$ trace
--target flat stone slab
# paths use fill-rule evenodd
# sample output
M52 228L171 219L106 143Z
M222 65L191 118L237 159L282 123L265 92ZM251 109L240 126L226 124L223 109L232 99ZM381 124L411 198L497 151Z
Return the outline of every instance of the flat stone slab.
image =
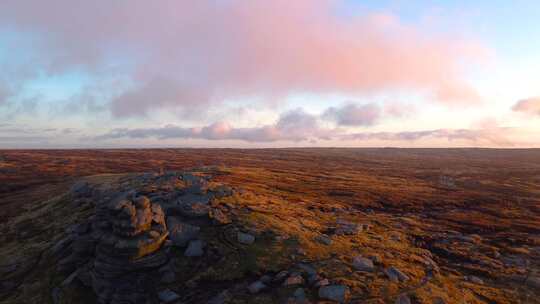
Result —
M255 237L252 235L247 233L239 232L238 231L237 238L238 242L240 243L250 245L248 244L253 244L255 240Z
M365 258L361 256L357 256L353 258L353 267L357 270L361 271L372 272L374 269L374 265L371 259Z
M169 289L164 289L166 290L159 291L157 295L158 295L159 300L165 303L172 303L180 298L180 296L176 293L172 291Z
M193 240L189 242L188 248L184 251L184 256L189 257L199 257L203 255L204 253L203 249L204 247L204 242L201 240Z
M167 219L167 227L169 231L169 237L172 242L174 246L182 247L187 246L188 242L198 237L200 231L200 227L191 225L183 222L179 219L175 217L169 216Z
M324 286L320 288L318 293L319 297L323 299L335 301L340 303L344 303L347 299L349 295L349 289L347 286L343 285L327 285L329 286Z

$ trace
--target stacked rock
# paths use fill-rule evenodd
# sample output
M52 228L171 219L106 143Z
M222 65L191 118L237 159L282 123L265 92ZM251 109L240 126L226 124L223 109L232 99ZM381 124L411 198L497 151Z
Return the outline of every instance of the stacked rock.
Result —
M133 193L125 194L109 203L101 205L96 212L95 228L99 231L100 237L97 245L92 273L92 286L98 298L98 303L109 304L129 304L148 303L152 300L150 295L154 294L153 285L152 271L167 263L168 259L166 251L160 249L168 234L166 227L164 214L159 204L152 204L147 197Z

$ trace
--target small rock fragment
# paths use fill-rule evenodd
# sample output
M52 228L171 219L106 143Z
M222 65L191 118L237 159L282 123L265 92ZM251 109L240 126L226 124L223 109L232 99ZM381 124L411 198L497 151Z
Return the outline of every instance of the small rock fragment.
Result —
M189 241L194 239L198 236L200 229L199 227L184 223L174 217L167 217L167 227L169 231L169 237L175 246L182 247L186 246Z
M341 303L343 303L348 299L349 295L349 289L347 286L343 285L327 285L329 286L324 286L320 288L319 289L318 294L320 298L335 301Z
M374 266L373 262L369 259L365 258L361 256L355 256L353 260L353 267L357 270L362 271L371 272L374 270Z
M466 280L475 284L484 284L483 280L475 276L468 276L467 275Z
M248 286L248 289L251 294L255 294L258 293L267 287L264 283L259 280L252 283Z
M304 282L304 280L302 276L298 274L294 275L289 276L285 281L284 280L283 286L287 286L302 285Z
M403 294L399 296L398 297L395 302L395 304L411 304L411 300L410 299L407 295Z
M169 289L166 289L158 292L158 297L162 302L167 303L171 303L174 301L178 300L180 297L177 293L174 292Z
M255 239L256 238L252 235L247 233L239 232L238 231L237 238L238 242L244 244L249 245L254 243Z
M330 284L328 279L327 278L323 278L325 279L322 279L318 281L314 284L315 289L316 288L329 285Z
M315 275L317 274L317 270L312 266L308 264L302 263L300 263L299 265L298 263L298 267L304 271L309 275Z
M298 288L294 291L293 295L296 301L301 302L305 301L306 300L306 296L305 292L303 288Z
M193 240L191 241L190 241L187 249L185 250L184 255L187 257L199 257L203 255L203 250L204 244L202 240Z
M272 277L269 275L263 275L259 280L264 283L266 284L271 282L272 281Z
M332 243L332 239L327 235L323 234L316 236L316 241L317 241L322 244L327 245L331 245Z
M384 270L384 272L390 280L396 282L401 281L405 281L409 280L409 277L395 267L392 266Z
M277 274L276 275L273 280L275 282L281 281L286 278L289 274L290 273L286 270L283 270L281 271Z

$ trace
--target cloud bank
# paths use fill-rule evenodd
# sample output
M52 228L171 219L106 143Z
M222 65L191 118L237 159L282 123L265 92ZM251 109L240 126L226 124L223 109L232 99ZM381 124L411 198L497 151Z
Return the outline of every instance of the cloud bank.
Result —
M381 110L379 106L372 103L361 105L354 104L350 103L338 108L332 106L323 113L323 117L330 120L335 121L338 125L343 126L371 126L377 123L381 116Z
M536 116L540 116L540 97L533 97L531 98L523 99L518 101L512 108L512 110L516 112L520 112L531 115Z
M125 138L138 139L153 138L161 140L174 139L234 140L238 140L253 143L286 142L304 142L331 141L338 142L343 141L362 142L366 141L411 142L433 139L443 139L449 141L463 141L473 144L487 144L492 146L507 147L514 146L514 142L509 139L509 133L512 129L493 125L471 129L438 129L415 131L389 132L348 132L344 129L339 127L333 128L321 127L320 121L325 119L326 113L320 116L309 114L300 109L283 113L274 124L257 127L243 128L237 128L226 122L218 122L203 127L189 128L173 125L156 128L117 129L93 138L99 141L107 141Z
M389 90L410 90L428 95L431 99L444 103L466 103L480 99L474 89L461 78L462 63L483 57L487 51L476 42L445 35L434 35L403 23L395 16L362 11L346 15L342 11L346 1L307 0L237 1L198 1L176 0L148 1L144 0L118 1L99 0L91 1L51 0L47 1L19 0L3 0L0 4L0 27L26 33L37 50L31 64L48 75L58 75L74 69L83 70L95 76L112 75L128 80L129 84L110 101L110 112L117 117L139 116L159 108L179 108L185 111L199 112L228 100L256 97L262 100L276 100L301 92L320 93L369 94ZM343 113L335 113L339 124L370 125L372 118Z

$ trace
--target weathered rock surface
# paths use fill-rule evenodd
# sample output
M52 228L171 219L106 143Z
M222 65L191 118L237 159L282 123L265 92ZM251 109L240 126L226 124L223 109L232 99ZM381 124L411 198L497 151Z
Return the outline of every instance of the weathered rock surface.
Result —
M395 304L411 304L411 300L410 299L406 294L401 294L403 295L399 295L395 302Z
M290 276L284 281L283 286L287 286L302 285L304 282L304 280L302 276L298 274L295 274Z
M266 284L259 280L254 282L248 286L248 289L250 293L254 294L258 293L264 289L267 288Z
M167 226L169 230L169 237L175 246L183 247L187 245L189 241L197 238L200 231L200 227L188 224L183 222L177 217L173 217L169 216L167 219Z
M190 241L188 246L184 254L187 257L199 257L203 255L204 253L203 249L204 245L203 241L199 240L194 240Z
M401 282L409 280L409 277L401 271L398 269L392 266L384 270L384 272L388 278L392 281L397 282Z
M164 303L172 303L180 298L180 296L176 293L168 289L167 289L159 292L158 293L158 298Z
M98 230L102 233L97 245L92 270L92 287L98 298L99 303L144 303L149 300L154 280L148 271L157 268L167 263L168 259L166 252L160 249L168 234L165 223L164 214L159 205L152 205L146 197L133 194L120 196L107 204L101 205L96 213L96 221L100 224Z
M349 289L347 286L341 285L327 285L329 286L324 286L319 289L318 293L319 297L323 299L335 301L340 303L344 303L348 299L349 295Z
M372 272L374 269L374 265L372 261L372 260L369 259L361 256L357 256L353 258L353 266L356 270L363 271Z
M237 238L238 242L244 244L249 245L254 243L255 241L255 237L252 235L247 233L239 232L238 231Z

